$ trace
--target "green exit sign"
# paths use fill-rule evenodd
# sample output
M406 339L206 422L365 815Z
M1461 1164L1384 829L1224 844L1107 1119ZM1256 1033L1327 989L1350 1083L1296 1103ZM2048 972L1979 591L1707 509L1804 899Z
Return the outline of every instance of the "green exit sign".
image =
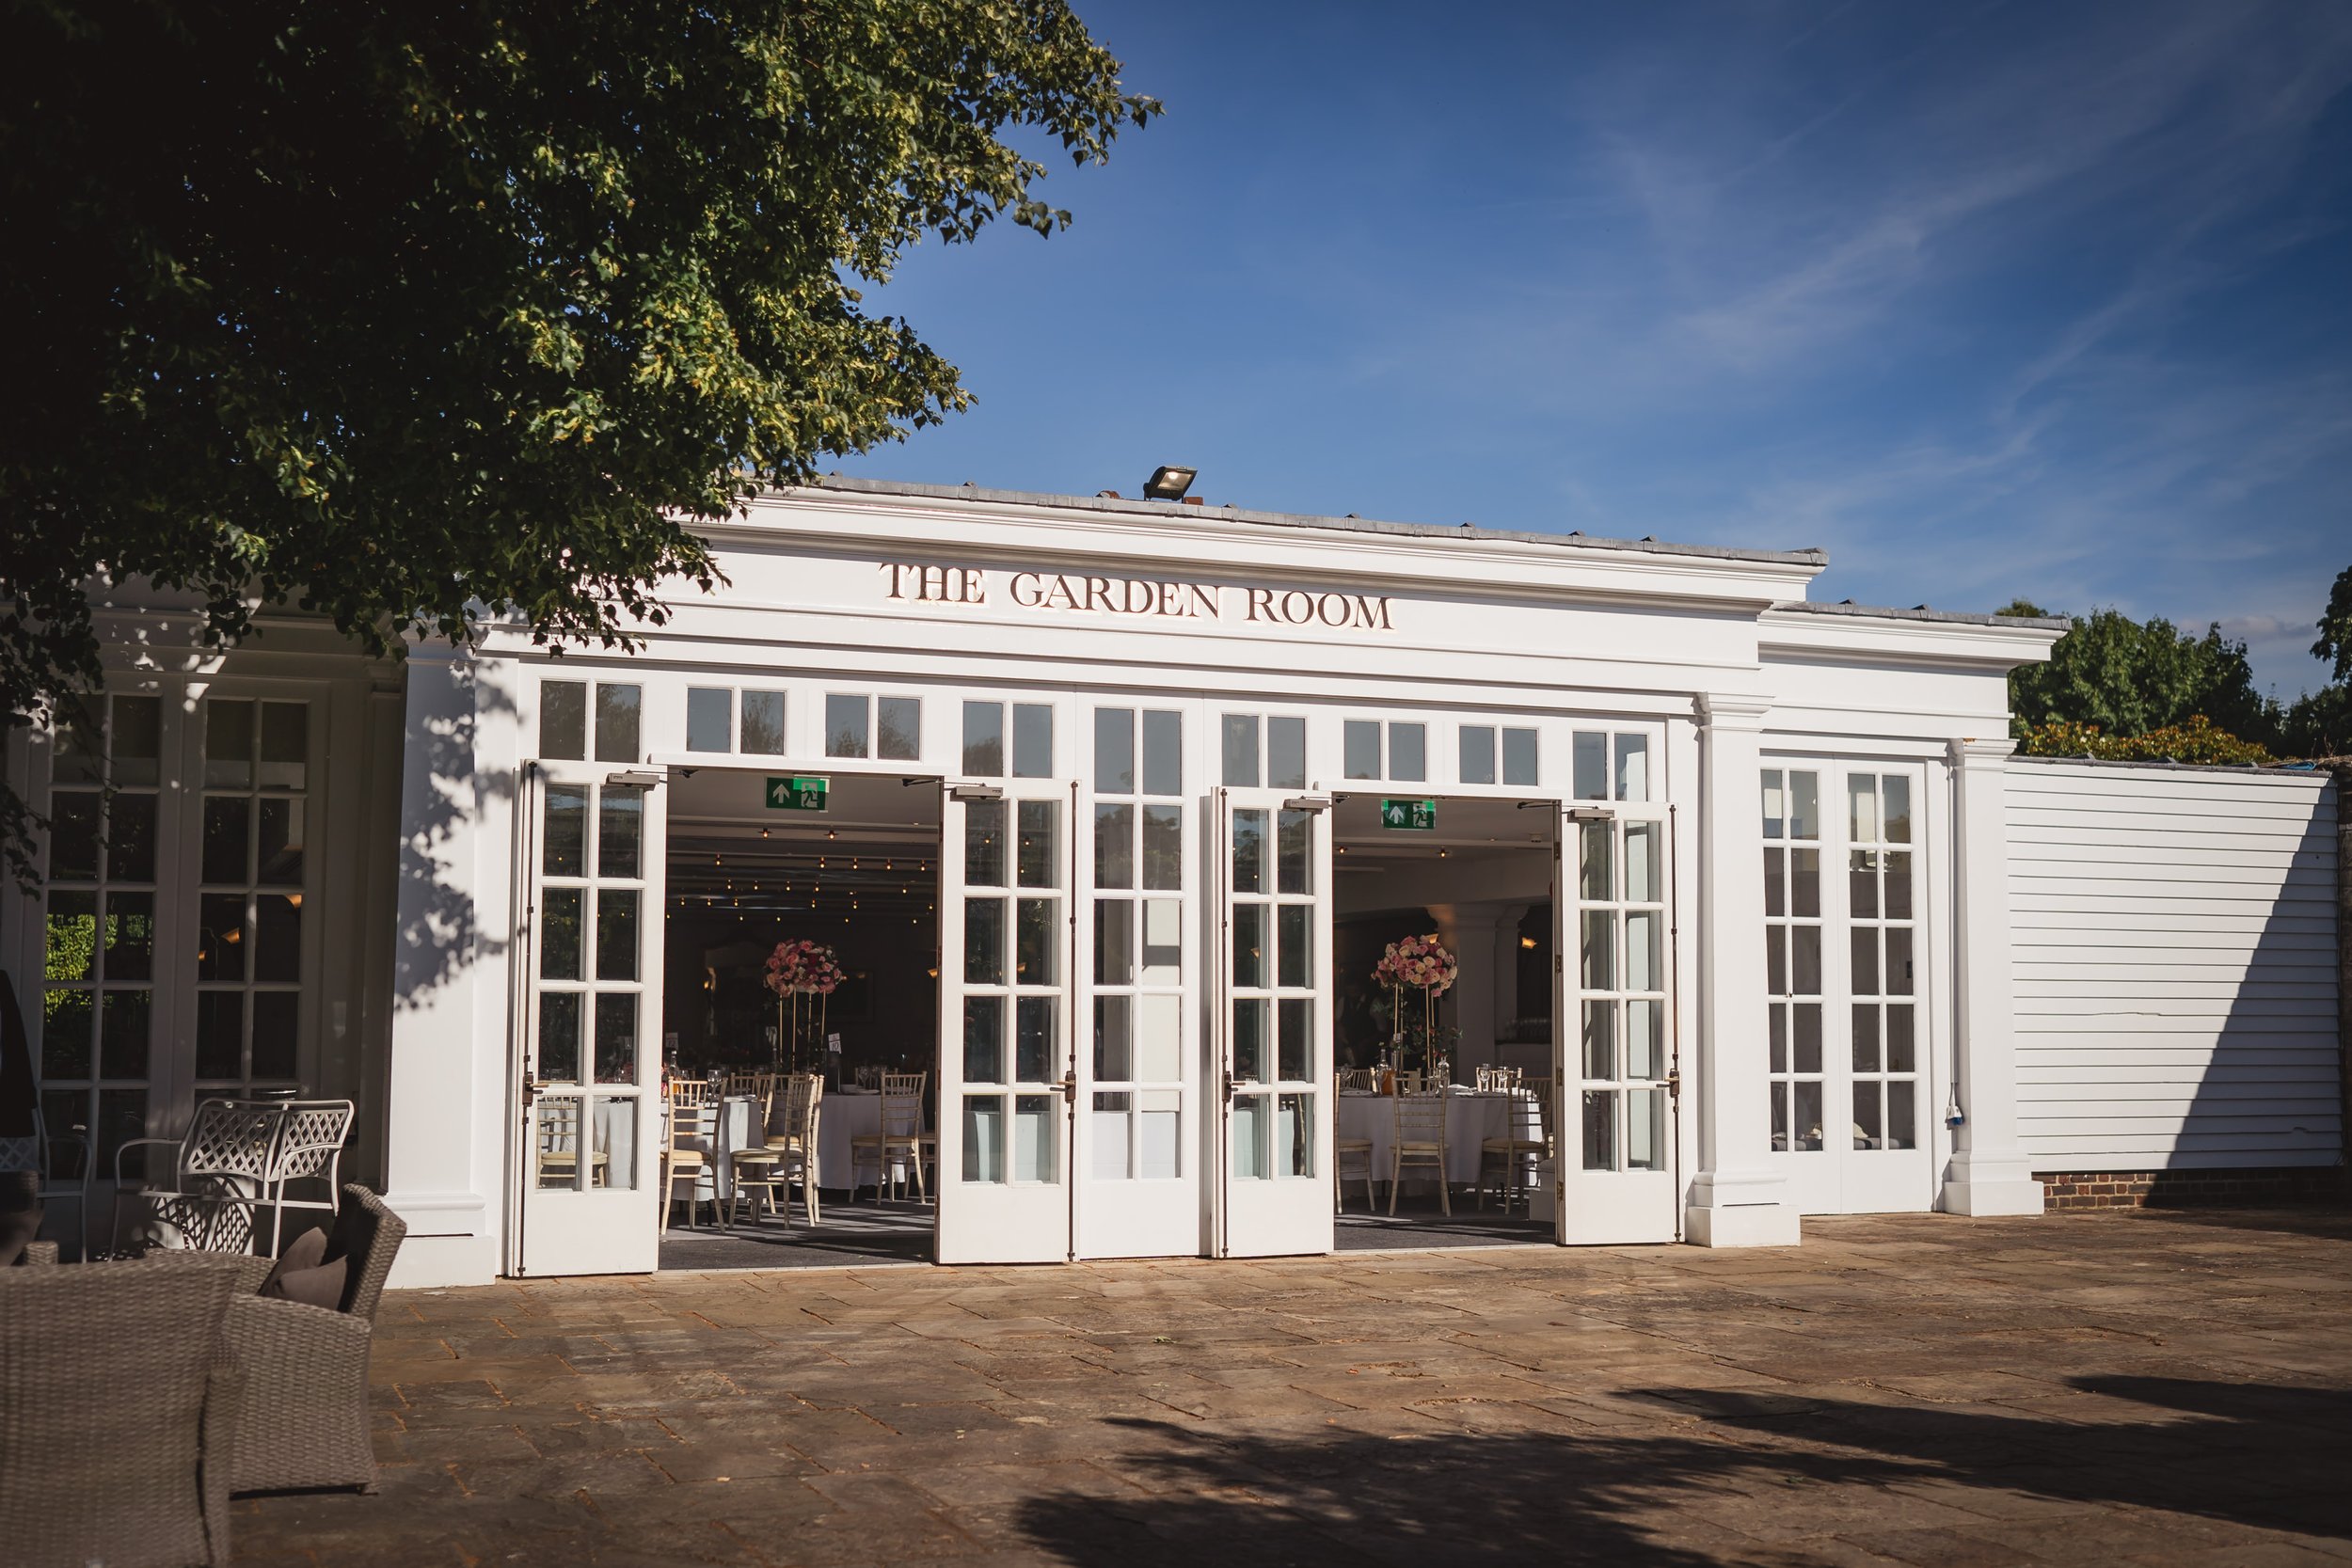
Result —
M1381 803L1382 827L1391 830L1415 831L1434 831L1436 826L1436 801L1432 800L1383 800Z
M826 810L829 781L822 778L792 777L769 777L766 781L766 804L769 809L822 812Z

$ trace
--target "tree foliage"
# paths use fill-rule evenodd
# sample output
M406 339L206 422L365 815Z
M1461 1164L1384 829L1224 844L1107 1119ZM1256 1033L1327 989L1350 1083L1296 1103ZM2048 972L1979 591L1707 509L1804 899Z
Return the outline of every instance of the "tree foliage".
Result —
M709 0L689 7L590 0L556 8L493 0L20 0L12 23L0 157L12 229L0 265L18 401L0 436L0 695L16 724L75 717L102 678L86 585L140 576L195 596L215 646L246 637L261 605L315 609L379 652L422 636L469 641L489 619L518 618L545 641L624 643L634 619L660 623L663 583L713 584L715 570L691 523L726 515L758 483L805 480L819 457L861 451L968 405L958 373L903 321L867 312L860 295L924 235L966 242L1000 216L1046 234L1070 221L1033 194L1052 148L1083 166L1155 112L1061 0ZM11 792L0 825L21 876L28 815Z

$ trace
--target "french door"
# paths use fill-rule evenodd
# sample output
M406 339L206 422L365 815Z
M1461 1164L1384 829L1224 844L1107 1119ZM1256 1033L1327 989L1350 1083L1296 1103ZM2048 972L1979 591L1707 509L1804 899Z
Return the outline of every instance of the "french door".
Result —
M1669 1037L1669 823L1661 810L1620 805L1569 809L1563 818L1555 910L1558 976L1554 1125L1558 1168L1557 1238L1564 1243L1599 1244L1674 1241L1678 1176L1674 1167L1675 1101Z
M1217 1250L1223 1257L1327 1253L1335 1242L1330 1163L1333 1118L1330 969L1331 923L1329 824L1325 800L1261 789L1220 788L1215 799L1216 890L1214 998L1219 1089Z
M936 1128L939 1146L937 1256L942 1262L1059 1262L1071 1258L1071 1101L1076 1090L1073 1048L1073 785L1067 782L1013 778L1003 784L949 787L943 804L941 929L943 1024Z
M653 1048L660 1023L665 819L661 774L580 762L526 762L518 804L515 1027L518 1135L515 1154L516 1222L508 1267L517 1275L651 1273L656 1266L660 1210L658 1053Z

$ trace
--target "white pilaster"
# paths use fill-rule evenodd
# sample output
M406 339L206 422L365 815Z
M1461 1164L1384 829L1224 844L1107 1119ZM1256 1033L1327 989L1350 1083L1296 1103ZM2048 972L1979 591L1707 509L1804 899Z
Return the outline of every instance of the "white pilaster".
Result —
M1947 1212L1977 1215L2034 1214L2043 1212L2043 1188L2035 1180L2018 1137L2017 1083L2006 810L2006 772L2013 743L2004 738L1953 741L1955 944L1958 989L1955 1079L1963 1120L1954 1135L1954 1151L1939 1204Z
M479 1038L483 952L501 934L481 929L485 912L502 906L485 896L506 882L504 875L488 876L478 740L477 665L443 646L414 650L407 661L402 761L397 923L389 1056L386 1093L385 1198L410 1227L391 1283L405 1286L485 1282L497 1276L501 1176L496 1153L503 1111L485 1099L484 1086L503 1082L503 1066L479 1060L482 1051L503 1054L503 1040Z
M1801 1237L1798 1212L1789 1200L1785 1179L1770 1162L1764 905L1761 865L1760 739L1767 701L1751 695L1708 694L1699 698L1700 804L1699 969L1699 1160L1688 1190L1685 1232L1693 1243L1715 1246L1795 1244Z

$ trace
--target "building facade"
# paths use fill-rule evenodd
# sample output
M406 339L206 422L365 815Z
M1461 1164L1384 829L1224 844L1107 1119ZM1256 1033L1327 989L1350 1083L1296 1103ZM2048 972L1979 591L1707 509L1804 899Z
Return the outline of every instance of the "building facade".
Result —
M1350 943L1400 910L1443 932L1468 974L1441 1014L1455 1069L1508 1061L1555 1084L1554 1143L1538 1204L1563 1243L1794 1243L1804 1214L1902 1210L2020 1214L2043 1204L2020 1116L2006 674L2046 653L2063 623L1812 603L1822 556L1263 515L1231 508L838 481L766 497L709 535L726 584L679 597L634 655L547 651L517 628L386 664L289 615L228 657L197 653L188 618L161 597L106 607L113 675L103 735L22 737L8 765L55 823L39 895L10 900L0 952L39 1008L46 1115L114 1144L180 1131L196 1098L291 1085L360 1102L350 1171L381 1184L410 1225L400 1284L654 1268L664 1065L770 1055L808 1026L729 1002L731 977L781 935L839 942L856 972L810 1037L930 1075L941 1262L1318 1252L1331 1246L1336 1070L1375 1046Z

